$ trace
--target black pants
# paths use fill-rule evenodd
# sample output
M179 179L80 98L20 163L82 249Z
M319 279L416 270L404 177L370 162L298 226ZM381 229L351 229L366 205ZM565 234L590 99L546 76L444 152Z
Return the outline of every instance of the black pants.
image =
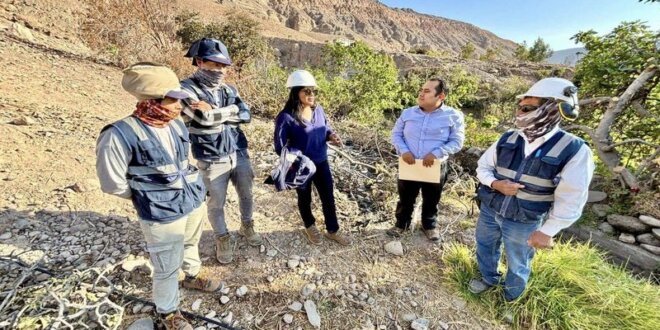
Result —
M411 224L415 201L421 189L422 195L422 211L421 218L423 229L435 229L437 222L437 218L438 206L443 188L447 178L447 167L443 163L440 183L433 183L403 180L398 180L398 188L399 200L397 204L395 215L396 219L396 227L404 229L407 229Z
M339 228L336 212L335 202L333 192L333 180L328 161L324 161L319 163L315 163L316 167L316 171L311 180L305 188L300 188L296 189L298 198L298 205L299 211L305 226L307 228L315 224L315 219L313 215L311 207L312 201L312 183L317 189L322 205L323 214L324 214L326 230L331 233L337 232Z

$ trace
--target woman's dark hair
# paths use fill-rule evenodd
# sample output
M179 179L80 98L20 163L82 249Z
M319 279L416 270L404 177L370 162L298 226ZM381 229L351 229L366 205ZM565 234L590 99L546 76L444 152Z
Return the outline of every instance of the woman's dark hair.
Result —
M299 94L300 91L306 87L304 86L296 86L291 88L288 99L282 111L291 114L301 126L305 127L306 126L303 121L301 114L303 106L300 101Z

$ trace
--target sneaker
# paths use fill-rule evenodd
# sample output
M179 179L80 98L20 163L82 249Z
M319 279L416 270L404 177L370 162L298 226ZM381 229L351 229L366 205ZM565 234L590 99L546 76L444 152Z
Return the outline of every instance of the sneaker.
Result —
M181 283L182 287L189 289L199 290L206 292L214 292L218 290L221 286L221 281L219 280L210 278L203 275L198 275L194 277L187 276Z
M243 222L239 230L239 234L244 237L246 238L247 242L250 246L260 246L262 243L262 238L260 234L256 233L254 229L253 222L245 223Z
M311 227L305 228L303 232L304 232L305 236L310 243L316 245L320 245L321 243L321 234L315 225L312 225Z
M488 284L484 282L481 278L478 279L474 278L476 279L471 279L468 285L468 289L471 293L476 294L480 294L487 290L491 288L491 285Z
M233 262L233 250L231 242L231 237L229 233L224 235L216 238L216 257L219 263L223 264L227 264Z
M398 226L394 226L390 228L386 231L386 233L387 235L398 238L402 236L405 231L405 229L397 227Z
M424 233L428 239L434 242L436 242L440 241L440 233L438 229L436 228L432 228L434 229L428 229L423 230L424 232Z
M326 232L324 235L326 238L336 242L337 243L344 246L350 246L352 242L349 236L345 234L343 234L339 231L332 233Z
M181 315L180 311L177 310L176 312L173 312L164 317L163 317L162 313L159 321L163 329L168 330L193 330L193 328L186 318Z

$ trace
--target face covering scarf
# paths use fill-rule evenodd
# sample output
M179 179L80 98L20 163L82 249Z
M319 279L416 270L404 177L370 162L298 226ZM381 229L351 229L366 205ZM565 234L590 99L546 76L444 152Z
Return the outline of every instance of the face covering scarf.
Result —
M561 119L557 102L553 100L549 100L535 110L517 115L515 120L515 124L525 135L530 143L549 132L558 124Z
M159 100L150 99L141 101L137 104L136 109L133 114L136 117L147 125L158 128L164 128L172 120L179 116L180 111L172 111L161 106Z
M193 72L192 78L196 80L201 84L210 88L217 88L221 85L224 75L221 71L203 69L199 68L194 74Z

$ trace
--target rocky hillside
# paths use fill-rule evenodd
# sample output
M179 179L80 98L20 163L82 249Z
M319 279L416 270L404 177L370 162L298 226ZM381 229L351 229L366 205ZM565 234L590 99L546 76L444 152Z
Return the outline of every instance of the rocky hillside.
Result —
M258 18L264 23L265 34L280 37L287 36L292 39L321 42L335 39L362 40L377 49L388 51L407 51L414 48L432 49L453 54L458 53L463 45L470 43L474 45L477 53L483 53L488 48L498 48L503 55L509 55L515 47L515 43L501 38L490 32L467 23L418 13L409 9L394 9L372 0L221 0L215 5L206 0L185 0L193 9L203 7L211 9L215 6L224 13L242 11Z

